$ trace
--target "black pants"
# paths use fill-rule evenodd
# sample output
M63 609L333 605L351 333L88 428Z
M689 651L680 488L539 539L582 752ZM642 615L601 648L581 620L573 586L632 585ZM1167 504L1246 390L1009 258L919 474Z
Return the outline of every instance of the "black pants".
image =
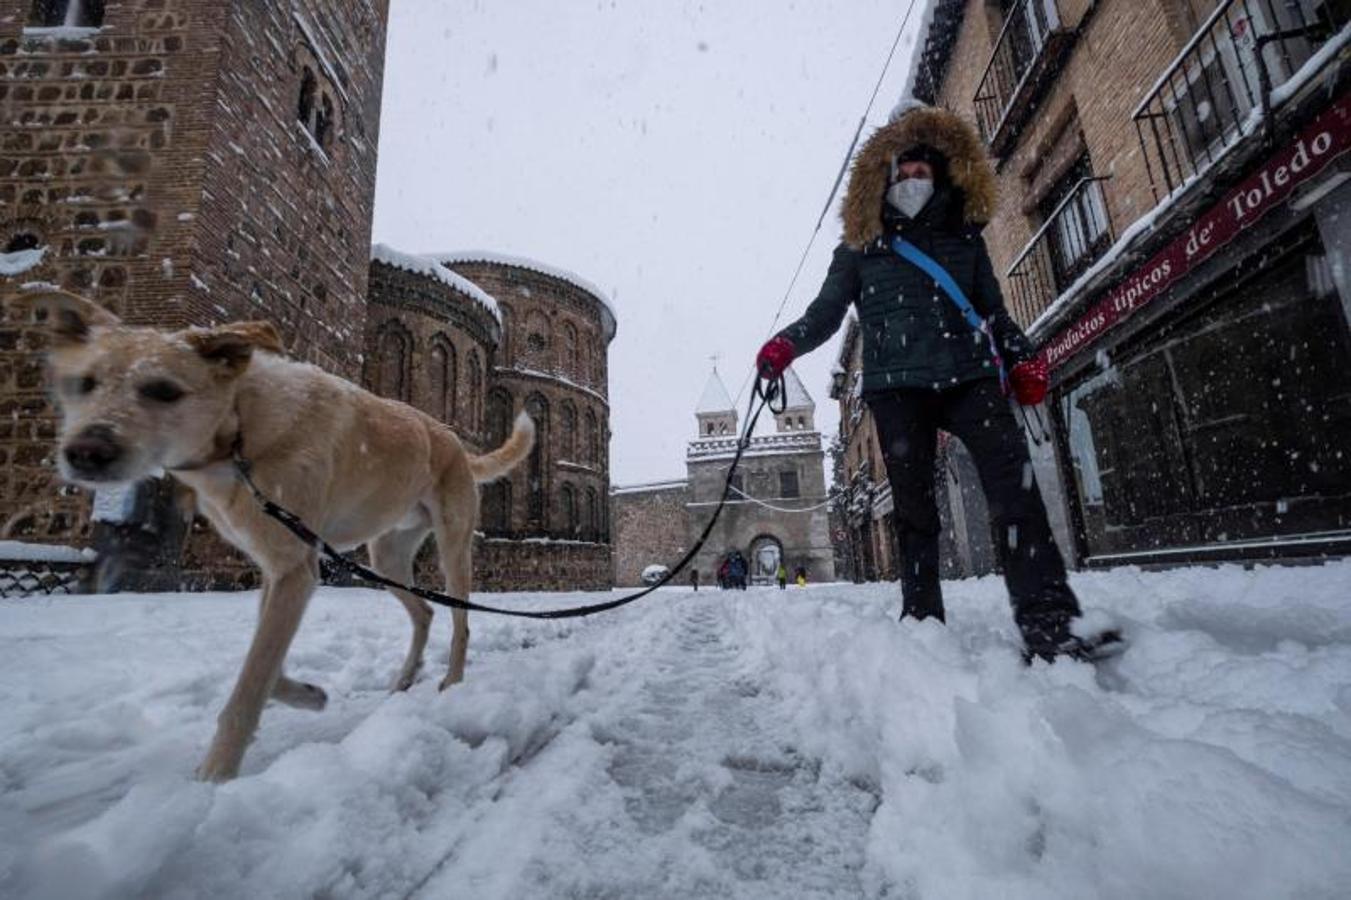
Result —
M1043 500L1036 484L1023 433L995 379L982 379L940 390L906 389L867 395L866 399L874 416L894 500L896 526L902 555L901 576L904 616L944 618L939 575L939 519L935 496L937 430L941 428L959 438L973 457L982 482L1009 594L1018 624L1033 618L1056 614L1079 615L1079 605L1067 582L1064 562L1052 536Z

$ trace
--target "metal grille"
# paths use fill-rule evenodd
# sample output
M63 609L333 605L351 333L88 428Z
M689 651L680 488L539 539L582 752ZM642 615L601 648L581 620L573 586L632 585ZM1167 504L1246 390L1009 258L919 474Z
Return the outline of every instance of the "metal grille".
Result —
M1076 279L1101 257L1114 240L1101 183L1109 176L1094 176L1080 179L1054 210L1007 272L1012 313L1019 322L1027 326Z
M1275 85L1285 83L1345 21L1334 21L1334 4L1311 0L1224 0L1138 105L1133 119L1157 200L1169 196L1203 172L1244 135L1253 131Z
M80 563L21 560L0 560L0 598L8 599L79 593L83 581L88 573L89 565Z

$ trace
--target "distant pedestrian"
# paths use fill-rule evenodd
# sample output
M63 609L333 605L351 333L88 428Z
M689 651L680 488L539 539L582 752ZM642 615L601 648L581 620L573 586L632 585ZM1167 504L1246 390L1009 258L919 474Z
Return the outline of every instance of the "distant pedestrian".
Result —
M795 578L797 586L801 588L806 586L807 582L807 572L804 566L800 566L796 568Z
M782 562L777 566L776 579L781 590L786 589L788 577L787 569Z
M717 578L720 589L725 590L731 586L729 582L731 561L730 556L722 561L717 571Z
M697 592L699 588L699 572L697 568L692 568L690 572L690 582L694 591Z

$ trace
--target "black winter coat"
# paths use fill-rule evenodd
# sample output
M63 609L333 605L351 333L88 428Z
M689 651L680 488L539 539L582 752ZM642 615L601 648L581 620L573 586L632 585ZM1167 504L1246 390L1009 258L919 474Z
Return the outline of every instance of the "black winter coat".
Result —
M914 221L888 210L883 215L883 234L858 249L841 242L819 293L801 318L779 333L792 342L799 356L817 348L837 330L851 304L857 308L862 346L863 392L902 388L940 389L971 380L996 377L998 372L986 335L975 330L942 288L920 268L899 256L891 246L891 235L900 234L947 270L981 316L989 322L1006 368L1033 355L1033 347L1006 311L980 227L962 218L962 192L941 185Z

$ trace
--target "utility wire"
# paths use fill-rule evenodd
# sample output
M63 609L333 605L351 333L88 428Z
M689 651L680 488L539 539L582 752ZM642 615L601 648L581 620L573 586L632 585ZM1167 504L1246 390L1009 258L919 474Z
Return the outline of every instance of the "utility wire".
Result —
M869 100L859 121L852 139L843 159L829 194L777 310L765 339L773 335L822 225L834 201L871 110L875 102L902 36L914 9L916 0L910 0L904 16L896 34ZM753 363L733 402L735 408L756 372Z

